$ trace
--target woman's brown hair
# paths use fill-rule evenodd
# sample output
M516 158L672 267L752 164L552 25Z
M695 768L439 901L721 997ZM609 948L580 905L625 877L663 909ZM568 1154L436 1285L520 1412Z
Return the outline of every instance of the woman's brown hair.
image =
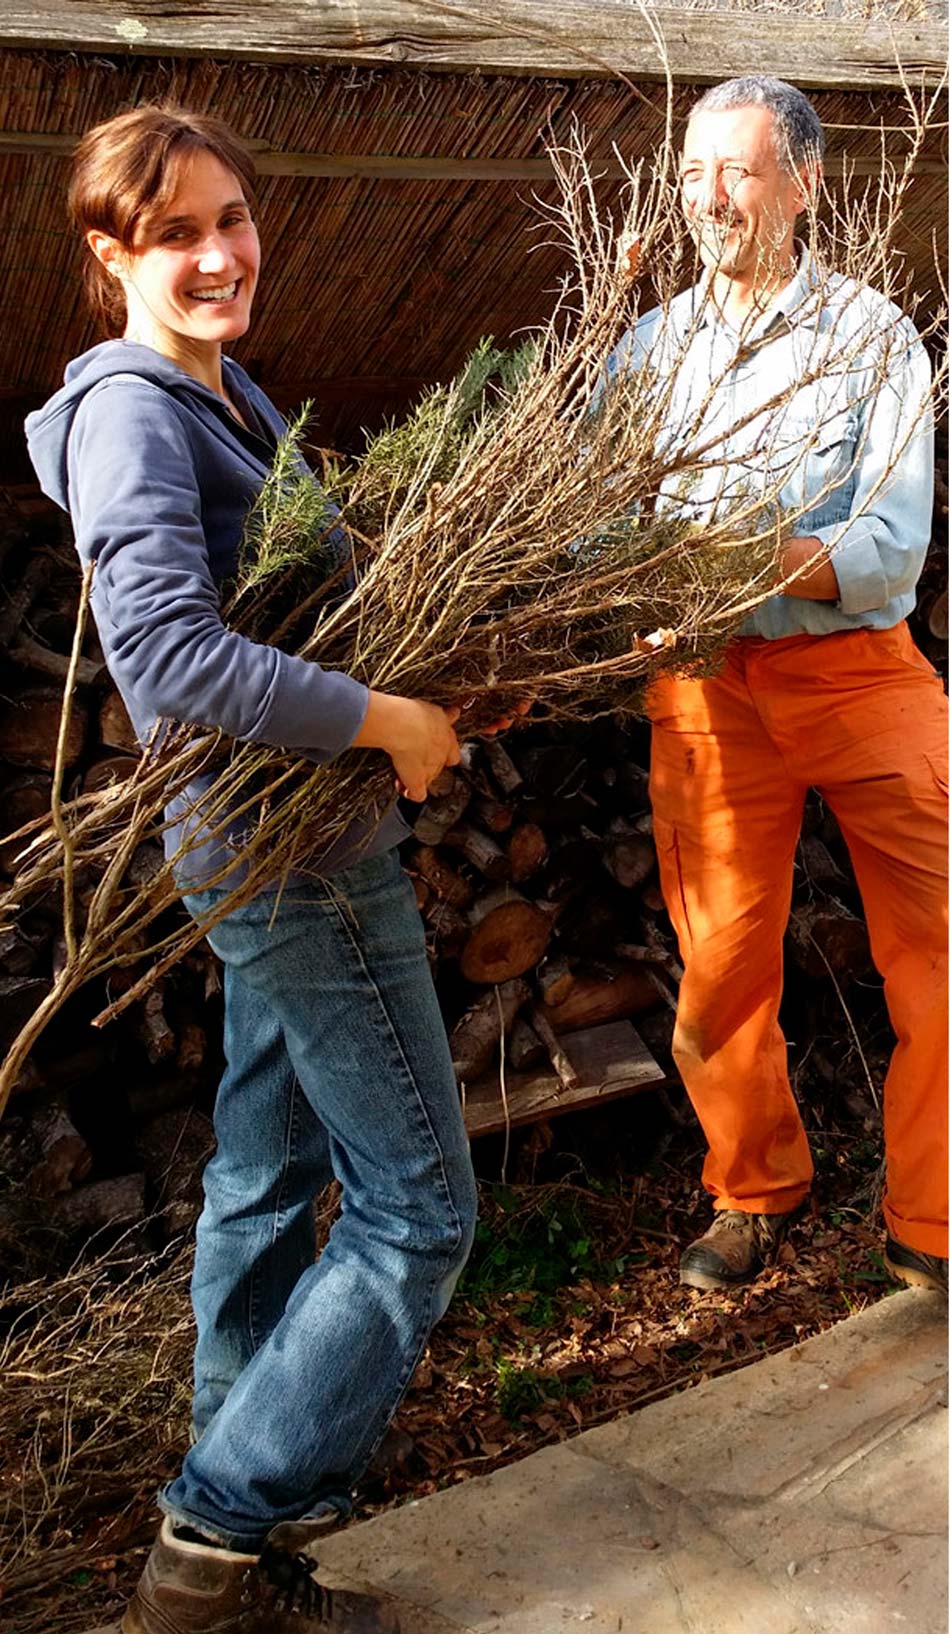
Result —
M82 236L92 229L108 234L131 252L139 223L159 213L177 188L184 160L197 151L207 151L238 178L249 206L255 207L255 167L250 151L222 121L171 105L146 105L106 121L87 132L75 151L68 197L70 213ZM87 297L110 334L121 334L126 318L124 293L118 279L111 276L87 247L84 278Z

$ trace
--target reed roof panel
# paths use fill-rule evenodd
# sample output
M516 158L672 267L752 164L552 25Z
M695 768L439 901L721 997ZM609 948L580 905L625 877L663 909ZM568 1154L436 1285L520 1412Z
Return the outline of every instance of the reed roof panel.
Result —
M504 340L547 314L556 288L559 256L538 235L534 195L552 197L551 184L532 178L492 179L266 175L260 179L260 213L264 274L253 329L235 353L286 407L309 394L320 408L319 432L326 441L345 447L405 405L422 382L446 376L484 333ZM587 133L593 155L605 162L650 152L662 129L661 90L654 82L636 94L624 83L421 73L413 70L324 69L196 60L79 57L58 53L8 52L0 56L0 132L64 141L123 109L147 100L170 100L223 117L246 138L280 154L343 155L439 160L528 161L543 157L546 137L564 138L575 119ZM64 362L98 338L79 301L78 254L65 218L65 154L0 151L5 230L0 245L0 391L7 429L60 382ZM881 92L814 92L832 154L877 163L882 122L889 127L888 150L900 158L907 115L901 97ZM945 218L942 142L934 137L905 222L902 241L921 295L935 292L931 230ZM696 93L677 92L677 116L683 118ZM604 194L616 200L619 184L607 179Z

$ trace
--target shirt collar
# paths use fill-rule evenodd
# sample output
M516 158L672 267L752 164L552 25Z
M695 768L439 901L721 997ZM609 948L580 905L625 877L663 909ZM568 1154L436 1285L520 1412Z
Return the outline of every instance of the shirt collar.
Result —
M817 327L821 305L819 289L820 273L812 252L797 238L795 244L799 264L794 276L773 299L741 339L744 348L776 331L787 330L791 325ZM728 329L708 293L711 271L707 269L693 290L692 320L696 327L714 326Z

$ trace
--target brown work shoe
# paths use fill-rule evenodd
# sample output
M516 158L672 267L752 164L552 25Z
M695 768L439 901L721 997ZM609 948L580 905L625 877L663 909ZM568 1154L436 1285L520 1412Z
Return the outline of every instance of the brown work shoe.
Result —
M885 1265L893 1278L910 1286L948 1295L948 1258L929 1255L909 1247L888 1234L886 1238L884 1257Z
M123 1634L247 1634L400 1634L396 1610L385 1597L326 1588L312 1576L317 1562L303 1555L293 1555L268 1543L259 1557L178 1538L167 1517L147 1562L134 1597L120 1625Z
M798 1209L781 1214L756 1214L735 1210L723 1210L715 1213L710 1228L684 1251L680 1261L680 1283L704 1290L728 1288L752 1280L763 1267L773 1261L788 1225L798 1212Z

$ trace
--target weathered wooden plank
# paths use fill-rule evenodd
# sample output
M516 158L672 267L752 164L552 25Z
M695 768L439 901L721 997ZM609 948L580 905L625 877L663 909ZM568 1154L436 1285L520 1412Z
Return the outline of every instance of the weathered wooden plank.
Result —
M692 12L663 7L648 10L626 0L560 0L555 9L537 0L495 0L487 10L433 0L230 0L225 9L212 0L40 0L31 5L6 2L0 14L0 46L244 59L265 62L388 64L446 71L528 75L663 78L664 70L653 28L661 30L674 78L698 82L721 79L740 72L767 71L808 87L875 88L900 86L897 58L911 80L939 80L945 58L945 33L937 23L919 22L898 25L742 12Z
M381 180L484 182L544 182L553 176L551 161L546 157L498 158L385 154L350 154L279 151L252 140L247 144L253 151L257 170L261 175L294 177ZM68 158L79 138L52 132L0 131L0 154ZM825 161L824 171L831 178L847 174L858 178L878 175L882 165L878 156L844 157L830 154ZM593 161L595 175L622 179L626 173L619 159L606 155ZM915 175L945 175L946 163L938 158L919 157L914 166Z
M519 1073L509 1070L506 1074L507 1113L502 1096L497 1068L466 1088L464 1107L466 1127L473 1138L485 1134L597 1105L664 1081L665 1075L630 1022L621 1020L567 1034L561 1041L578 1076L578 1082L567 1090L551 1066Z

